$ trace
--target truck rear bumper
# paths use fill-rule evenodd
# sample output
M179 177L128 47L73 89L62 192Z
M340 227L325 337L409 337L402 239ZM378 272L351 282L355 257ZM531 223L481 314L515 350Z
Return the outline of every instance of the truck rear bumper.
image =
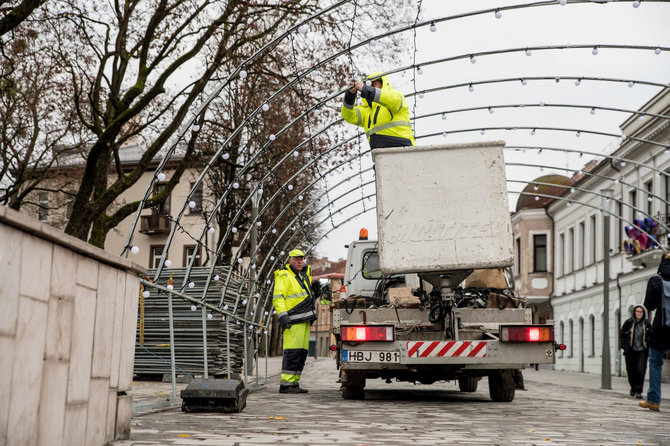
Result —
M475 340L471 341L463 340L461 341L408 341L386 342L367 342L354 345L343 345L341 355L341 365L343 369L361 370L370 369L405 369L426 365L449 366L468 369L489 369L522 368L527 364L555 364L555 346L553 342L504 342L492 340L486 341Z

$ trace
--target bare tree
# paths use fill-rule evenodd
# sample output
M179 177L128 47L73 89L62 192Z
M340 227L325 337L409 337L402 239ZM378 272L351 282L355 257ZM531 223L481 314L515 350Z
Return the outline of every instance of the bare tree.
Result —
M0 2L0 12L2 15L0 18L0 37L11 31L21 24L33 11L47 1L45 0L30 0L12 1L4 0ZM10 4L7 6L3 7L2 4Z

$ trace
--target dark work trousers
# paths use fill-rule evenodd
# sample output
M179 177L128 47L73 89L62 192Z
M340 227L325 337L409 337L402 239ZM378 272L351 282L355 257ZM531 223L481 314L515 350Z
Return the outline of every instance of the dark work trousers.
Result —
M632 391L642 394L645 375L647 366L648 354L648 350L638 351L634 351L631 349L625 358L626 362L626 368L628 376L628 380Z

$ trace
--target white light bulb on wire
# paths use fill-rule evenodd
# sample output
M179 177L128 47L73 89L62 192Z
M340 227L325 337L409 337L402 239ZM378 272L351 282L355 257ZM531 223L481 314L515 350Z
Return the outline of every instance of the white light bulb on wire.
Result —
M531 56L532 53L530 49L526 49L525 51L525 55L527 56Z
M559 0L559 4L562 6L565 6L567 4L567 0Z
M443 135L441 136L446 138L447 137L447 133L445 132L444 132L441 134Z
M165 287L170 291L172 291L174 288L175 287L171 284L169 284Z
M215 280L213 281L219 281L220 279L219 275L215 275L213 279Z
M262 222L261 221L257 221L256 224L256 226L260 227L262 224Z
M495 13L495 17L496 19L500 19L502 17L502 13L498 10L496 10Z
M535 201L539 201L539 196L535 196Z
M165 173L161 172L159 174L158 172L157 178L159 181L163 181L167 178L166 177Z
M142 295L143 295L144 298L146 298L150 297L150 292L148 291L144 291Z
M578 158L583 158L583 154L581 151L578 156L580 157Z
M247 300L245 298L242 302L242 305L246 305L247 304Z
M285 255L285 251L282 250L280 253L281 256L284 256Z
M190 288L194 288L195 287L195 283L192 281L191 280L188 284L189 289Z
M536 130L534 129L532 129L530 133L531 136L535 135ZM541 153L540 151L539 153Z
M579 80L578 78L576 81L575 79L575 84L576 86L580 86L581 82L580 78Z
M229 308L228 304L225 304L223 308L224 311L229 309Z
M661 50L658 46L654 51L656 55L660 55L661 54Z
M571 206L571 202L569 201L567 201L566 206L569 206L567 207Z
M200 130L200 126L198 124L194 124L191 128L191 131L194 132L198 132Z
M271 134L269 137L270 140L273 141L277 138L276 137L275 134Z
M238 229L236 227L232 227L231 230L232 233L237 233Z
M239 76L241 79L245 79L247 76L247 71L243 70L241 70L239 74Z
M191 311L195 311L197 310L197 306L195 305L193 305L189 308L191 308Z
M262 110L264 111L268 111L270 107L269 104L265 103L262 106Z
M270 314L269 313L268 311L264 311L264 315L266 316Z
M298 198L301 202L302 201L304 197L302 196L304 195L299 195Z
M256 269L256 265L255 264L251 264L250 268L252 269Z
M574 187L573 189L572 187L570 190L571 193L574 193L575 191Z
M522 79L521 82L522 85L525 86L527 85L527 81L526 79Z
M237 261L238 264L242 264L243 263L243 259L242 258L238 258Z
M638 8L640 5L640 1L636 1L638 0L634 1L633 1L632 5L634 8Z
M166 260L165 260L164 264L166 267L170 267L172 264L172 262L168 259Z
M239 188L239 184L238 182L234 182L232 185L232 186L234 189L238 189Z
M481 135L485 135L485 131L483 128L480 132Z
M432 32L436 32L437 28L435 23L433 21L430 26L430 31Z
M210 234L214 234L215 232L215 228L213 227L209 227L208 232Z
M476 63L476 59L475 56L471 55L470 57L470 61L472 64Z
M597 46L592 49L592 53L594 56L598 54L598 50Z
M377 43L376 40L372 39L371 41L370 39L369 45L374 48L374 46L375 48Z
M207 319L210 319L210 321L213 317L214 316L210 313L207 314Z
M298 151L294 151L293 153L293 157L297 157L299 156L299 152Z
M623 168L624 167L626 166L626 162L625 161L621 161L620 164Z
M275 260L275 257L274 256L270 256L270 260L273 261Z
M442 116L442 120L446 120L447 119L447 115L446 113L442 113L441 118Z
M576 137L580 137L581 136L581 132L579 131L577 131L575 135Z
M292 184L289 184L287 187L288 190L293 190L293 188L294 188Z
M227 153L223 153L222 155L222 158L225 160L229 159L230 157L229 153L225 152Z
M140 251L138 246L132 246L130 250L131 253L134 254L138 254L139 252Z
M533 187L534 191L537 191L539 189L538 185L534 185Z
M188 205L190 209L194 209L196 206L196 202L192 200L190 201L189 201Z
M418 95L420 99L424 98L424 93L423 91L418 94Z
M471 83L468 88L470 92L473 92L474 91L474 87Z
M494 113L494 109L493 108L489 106L488 109L489 113L492 114Z
M277 231L276 228L273 228L271 232L273 233L271 234L276 234Z
M545 106L545 102L543 101L542 101L538 104L542 107Z
M421 67L417 67L417 74L422 75L423 75L423 69Z
M596 109L595 108L591 108L590 113L592 115L594 115L596 113Z
M630 81L629 81L627 85L628 85L629 88L632 88L634 86L634 82Z
M320 114L320 110L318 109L314 109L313 111L313 115L316 117L318 117Z
M303 35L307 33L307 26L303 24L298 27L298 32Z

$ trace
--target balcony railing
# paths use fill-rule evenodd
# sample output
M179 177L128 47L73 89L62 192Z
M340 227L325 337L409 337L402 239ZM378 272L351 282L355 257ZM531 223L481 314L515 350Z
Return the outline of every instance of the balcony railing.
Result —
M151 235L154 234L166 234L170 232L170 227L171 223L168 215L152 214L150 215L142 215L141 220L140 233Z

